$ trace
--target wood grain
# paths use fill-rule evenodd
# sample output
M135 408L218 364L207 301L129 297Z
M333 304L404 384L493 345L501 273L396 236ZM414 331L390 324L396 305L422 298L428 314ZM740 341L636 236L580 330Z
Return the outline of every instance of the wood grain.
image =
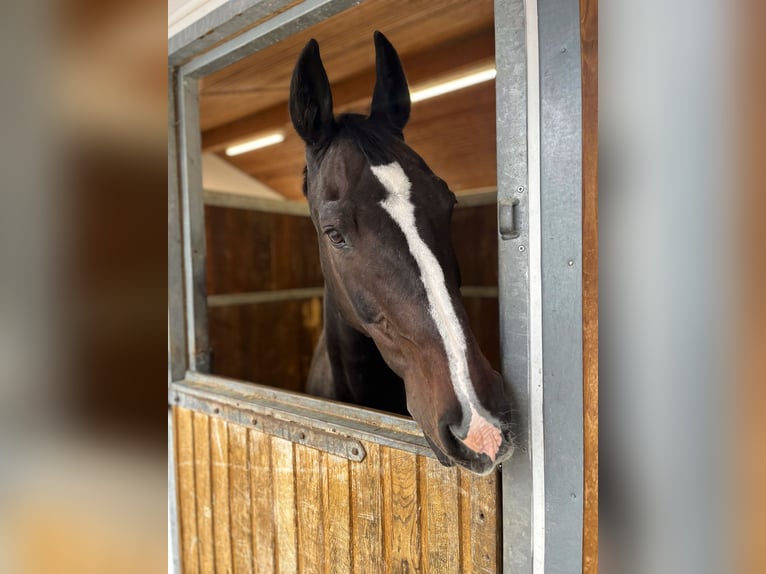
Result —
M494 55L494 28L491 24L474 30L458 38L451 38L445 42L431 45L416 53L400 54L409 85L414 87L462 69L473 69L480 63L492 62ZM280 130L292 131L286 102L287 98L287 86L284 87L283 100L267 109L262 109L225 124L204 131L202 135L202 151L220 151L228 145L259 133ZM376 78L375 61L371 58L361 72L333 84L332 90L335 115L350 111L367 112ZM207 93L203 91L202 98L215 97L215 93Z
M186 409L173 407L174 421L174 434L176 441L176 457L179 503L179 516L181 543L181 559L184 566L184 571L188 574L199 572L199 543L196 514L196 492L194 470L194 439L193 416L192 412Z
M409 574L421 571L420 525L419 514L417 456L400 450L385 448L384 467L384 475L386 486L384 491L387 502L384 517L390 517L390 534L387 541L389 549L387 563L390 567L390 572L394 574Z
M253 570L253 558L251 510L250 460L248 450L248 433L246 428L240 425L228 424L229 452L229 485L231 536L233 570L234 574L251 574Z
M177 442L179 503L184 572L210 571L240 573L298 572L327 574L384 573L397 574L471 572L497 572L499 531L497 476L475 477L466 471L441 466L436 460L362 441L368 456L361 462L354 462L209 416L182 409L174 409ZM203 533L197 542L196 532Z
M422 457L420 471L420 479L423 484L422 490L421 517L425 539L423 549L424 572L452 573L460 571L459 510L457 475L458 471L453 467L444 467L435 459Z
M215 572L215 555L213 531L213 519L212 488L210 467L211 463L210 438L210 418L196 411L193 415L194 439L194 461L196 500L197 529L199 538L200 560L200 570L203 574Z
M583 573L594 574L598 573L598 4L597 0L580 0L581 61L582 65L582 105L583 223L583 350L584 488L583 539Z
M276 571L275 566L275 529L274 496L271 466L271 441L269 436L254 430L248 430L249 446L252 511L251 521L253 536L253 560L255 572L259 574L271 574Z
M322 489L322 478L323 470L320 465L320 452L315 449L295 444L295 469L298 540L298 561L299 571L304 574L321 574L324 569L324 549L325 543L323 525Z
M201 84L201 126L203 130L222 125L259 110L267 109L285 100L294 64L303 47L310 38L315 38L320 43L322 59L331 82L335 84L360 73L374 63L373 32L378 29L384 32L403 58L424 50L431 46L445 43L492 24L494 15L491 0L380 0L376 2L367 2L291 36L204 79Z
M232 551L231 547L232 539L230 525L230 497L229 478L230 466L227 424L224 420L217 418L210 418L210 445L212 490L213 502L213 525L216 572L232 572Z
M380 446L369 442L365 446L368 452L363 464L351 464L351 499L353 555L353 572L363 572L371 574L384 572L382 547L383 543L382 504L382 483L380 453Z
M470 566L464 572L474 572L478 574L488 574L496 572L498 568L499 522L498 512L500 507L499 503L498 474L494 473L484 477L472 475L462 469L461 485L468 483L469 510L468 524L464 525L464 530L470 531L470 548L465 550L470 556Z
M322 478L324 508L323 521L326 534L325 563L324 574L350 574L352 570L352 543L351 530L350 477L349 465L354 464L345 459L326 453L322 453L322 459L325 469Z
M277 571L283 574L298 572L296 506L293 443L277 437L271 437L272 460L272 477L274 489L273 498L275 522L275 542Z

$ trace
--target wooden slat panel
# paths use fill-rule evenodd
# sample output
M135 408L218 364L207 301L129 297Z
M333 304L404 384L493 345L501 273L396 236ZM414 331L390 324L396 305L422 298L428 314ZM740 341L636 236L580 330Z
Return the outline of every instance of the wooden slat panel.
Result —
M253 570L253 557L251 511L250 461L248 454L248 446L247 429L240 425L229 424L228 428L229 432L229 458L231 541L232 545L233 570L235 574L251 574Z
M215 563L216 572L232 572L231 536L230 525L229 459L227 423L223 420L218 418L210 418L210 450L212 473L213 516L213 528Z
M196 499L197 528L200 544L200 573L215 572L215 565L213 527L212 489L210 466L211 462L210 439L210 420L208 416L198 413L193 413L194 437L194 459Z
M181 549L183 569L186 574L193 574L199 572L199 540L197 534L196 509L195 502L196 496L194 470L194 445L192 411L175 407L173 411L174 415L174 430L176 442L177 473L181 535Z
M271 437L272 451L272 478L274 482L274 511L276 531L275 549L278 572L285 574L297 572L297 540L293 443L276 437Z
M251 468L250 472L252 500L252 515L251 520L253 535L253 562L255 572L259 574L272 574L275 570L275 533L273 501L273 485L271 469L271 441L269 436L251 429L248 433Z
M380 446L372 443L364 443L368 454L362 464L351 464L352 492L352 530L353 552L353 572L380 573L384 571L382 556L383 528L381 517L382 505L382 483L380 457Z
M461 519L463 531L468 533L465 540L461 540L463 551L463 571L485 574L493 574L498 571L498 563L497 559L499 539L498 516L498 477L496 473L482 477L473 475L461 469L460 483L461 487Z
M463 470L442 467L436 460L365 442L367 457L360 464L198 413L175 409L183 561L185 572L288 572L335 573L496 572L498 551L497 476L477 477Z
M323 518L326 544L325 553L325 574L350 574L352 570L351 547L350 478L349 465L354 464L345 459L326 453L322 453L322 458L325 469L322 479L324 506L325 510Z
M384 492L386 499L384 506L384 521L390 516L390 532L386 545L388 549L387 563L394 574L407 574L421 571L420 525L418 507L418 472L416 455L395 449L384 448L384 481L386 485Z
M434 459L421 457L420 479L422 484L421 520L424 539L423 550L424 572L437 572L446 574L460 571L459 540L459 511L457 477L457 471L454 467L450 468L444 467Z
M323 555L324 539L322 512L322 476L323 470L320 466L320 452L315 449L295 444L295 471L298 538L298 564L300 573L313 574L320 574L324 569L324 559Z

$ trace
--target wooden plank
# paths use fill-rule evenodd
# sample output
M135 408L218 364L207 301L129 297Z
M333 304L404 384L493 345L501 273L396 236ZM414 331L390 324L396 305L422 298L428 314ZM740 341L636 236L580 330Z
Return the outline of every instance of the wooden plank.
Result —
M270 437L272 450L272 474L274 493L275 541L277 571L284 574L297 573L297 539L295 485L293 443L277 437Z
M582 77L582 172L583 246L582 294L583 302L583 428L584 450L583 457L584 472L583 491L583 573L596 574L598 570L598 4L597 0L580 0L580 18Z
M463 545L462 550L463 571L481 574L495 574L498 570L498 558L500 538L498 511L499 503L498 474L494 473L487 476L480 476L472 475L461 468L460 474L461 496L461 519L463 530L471 532L468 539L460 541Z
M269 436L254 430L248 430L249 447L252 512L253 552L253 563L255 572L259 574L272 574L275 570L275 530L273 508L273 485L271 469L271 442Z
M212 417L210 421L210 454L212 473L213 540L214 544L215 572L231 572L232 566L230 521L229 476L229 460L227 423L222 419Z
M194 412L193 416L194 438L194 464L196 495L197 530L199 538L200 560L200 573L215 572L215 565L213 529L213 516L211 470L210 431L210 420L208 416Z
M392 573L392 536L393 508L391 494L391 483L392 481L390 463L390 449L381 446L380 453L381 481L382 481L382 506L381 517L383 530L382 535L382 551L384 570L386 574Z
M457 469L442 466L437 460L422 457L420 463L420 479L423 483L421 507L421 516L423 536L422 548L423 552L423 572L437 572L447 574L460 571L459 514Z
M324 540L321 493L322 489L322 469L320 463L320 452L313 448L296 444L294 448L295 454L295 472L298 539L298 565L300 573L311 574L321 574L324 569Z
M390 517L389 526L386 537L387 563L392 574L409 574L421 571L420 525L418 507L418 479L417 456L404 451L383 447L384 492L384 518Z
M458 470L458 482L460 526L460 545L461 571L465 573L473 572L472 553L471 551L474 540L471 517L472 512L471 505L471 492L472 476L467 470L462 468Z
M349 465L354 464L343 458L327 453L322 453L322 459L325 470L322 477L323 500L324 504L323 522L326 535L325 562L325 574L351 574L352 570L350 491L350 476Z
M253 570L253 561L251 505L250 464L248 449L248 436L247 429L240 425L228 424L229 452L229 473L231 537L233 565L233 573L238 574L251 574Z
M353 572L362 572L372 574L384 572L382 549L383 543L383 527L381 515L382 509L382 483L380 453L381 446L366 442L364 446L367 450L367 456L362 463L355 463L351 464L352 503Z
M197 533L196 504L196 494L194 470L194 442L192 412L186 409L175 407L173 409L177 459L177 473L179 500L182 563L183 571L187 574L193 574L199 572L199 541Z

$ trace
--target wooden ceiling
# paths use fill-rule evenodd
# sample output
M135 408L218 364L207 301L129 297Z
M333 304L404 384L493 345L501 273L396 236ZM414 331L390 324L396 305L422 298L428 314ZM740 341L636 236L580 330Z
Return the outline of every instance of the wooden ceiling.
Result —
M375 79L373 31L382 30L399 52L411 89L430 82L491 63L494 59L493 2L488 0L368 0L359 5L203 79L200 88L200 118L203 150L216 152L234 165L290 199L303 200L301 188L304 159L303 144L291 127L287 107L290 77L296 60L302 48L311 37L318 40L323 61L332 86L336 114L348 111L367 113ZM455 92L413 104L410 122L404 131L406 140L449 185L457 193L496 185L495 133L495 84L490 81ZM229 158L222 153L226 146L275 130L285 131L284 143Z

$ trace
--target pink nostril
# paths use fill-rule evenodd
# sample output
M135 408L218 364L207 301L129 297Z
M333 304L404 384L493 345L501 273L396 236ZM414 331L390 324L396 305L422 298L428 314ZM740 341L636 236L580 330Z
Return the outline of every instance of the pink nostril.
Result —
M472 409L471 415L471 421L468 432L465 439L460 439L463 444L474 452L486 454L493 463L497 456L498 451L502 442L502 435L500 430L478 414L475 410Z

